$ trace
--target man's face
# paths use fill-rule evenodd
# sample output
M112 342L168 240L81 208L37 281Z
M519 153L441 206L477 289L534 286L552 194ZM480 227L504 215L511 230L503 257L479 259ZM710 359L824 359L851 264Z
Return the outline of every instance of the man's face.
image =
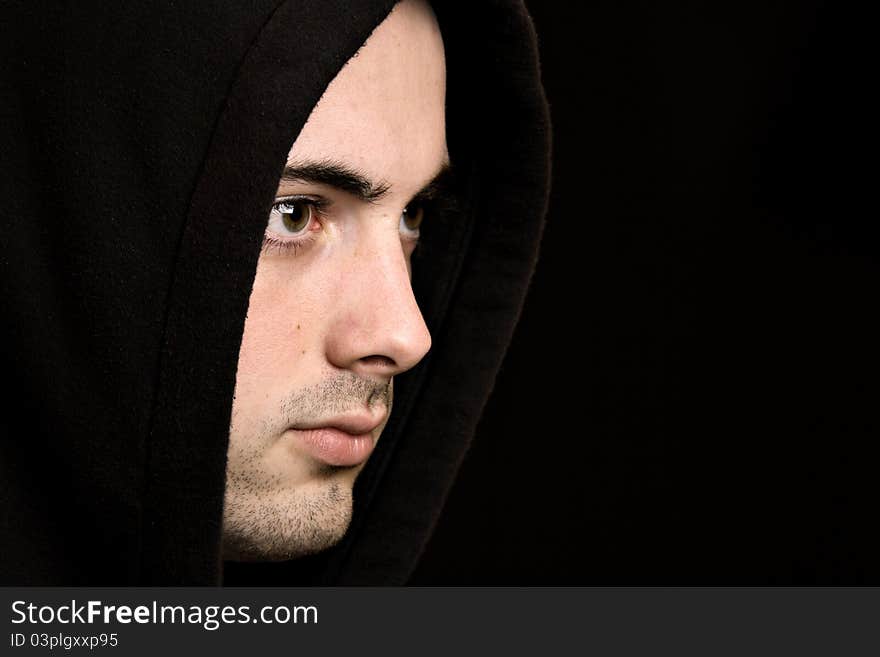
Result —
M430 336L412 292L409 267L422 213L418 199L448 162L445 134L445 62L439 29L428 5L420 0L400 3L332 82L293 145L269 221L251 295L240 352L230 430L224 520L224 553L232 559L287 559L315 552L333 544L344 534L351 517L353 484L386 424L391 405L392 377L414 366L430 348Z

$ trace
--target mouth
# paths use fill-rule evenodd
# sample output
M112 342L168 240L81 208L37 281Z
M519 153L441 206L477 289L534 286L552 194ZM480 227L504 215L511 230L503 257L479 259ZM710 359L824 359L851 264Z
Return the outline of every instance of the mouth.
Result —
M310 456L328 465L348 467L359 465L367 460L374 449L376 440L373 434L385 418L384 412L378 422L374 416L354 416L337 418L306 426L294 426L289 429L295 434L295 442Z

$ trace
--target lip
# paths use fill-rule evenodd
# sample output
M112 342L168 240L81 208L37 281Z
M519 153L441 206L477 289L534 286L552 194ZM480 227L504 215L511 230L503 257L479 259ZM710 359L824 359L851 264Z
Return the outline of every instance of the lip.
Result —
M298 426L289 428L294 432L296 442L312 457L329 465L338 466L354 466L364 463L369 457L375 446L373 432L381 423L372 418L362 417L331 419L318 426Z

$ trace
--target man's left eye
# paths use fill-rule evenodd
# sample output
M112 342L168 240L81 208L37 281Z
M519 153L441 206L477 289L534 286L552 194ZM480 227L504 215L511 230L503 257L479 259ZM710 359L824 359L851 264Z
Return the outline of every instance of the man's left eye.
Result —
M409 205L402 213L400 221L400 229L401 233L411 236L418 236L420 226L424 218L424 207L420 205Z

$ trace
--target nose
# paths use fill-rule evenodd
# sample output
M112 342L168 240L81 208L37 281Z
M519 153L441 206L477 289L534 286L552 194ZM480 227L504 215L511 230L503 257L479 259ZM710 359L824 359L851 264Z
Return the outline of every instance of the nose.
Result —
M352 252L335 289L337 293L325 344L327 360L336 367L350 370L364 377L383 380L412 368L425 356L431 345L431 337L413 293L407 260L396 230L392 232L375 230L370 243Z

